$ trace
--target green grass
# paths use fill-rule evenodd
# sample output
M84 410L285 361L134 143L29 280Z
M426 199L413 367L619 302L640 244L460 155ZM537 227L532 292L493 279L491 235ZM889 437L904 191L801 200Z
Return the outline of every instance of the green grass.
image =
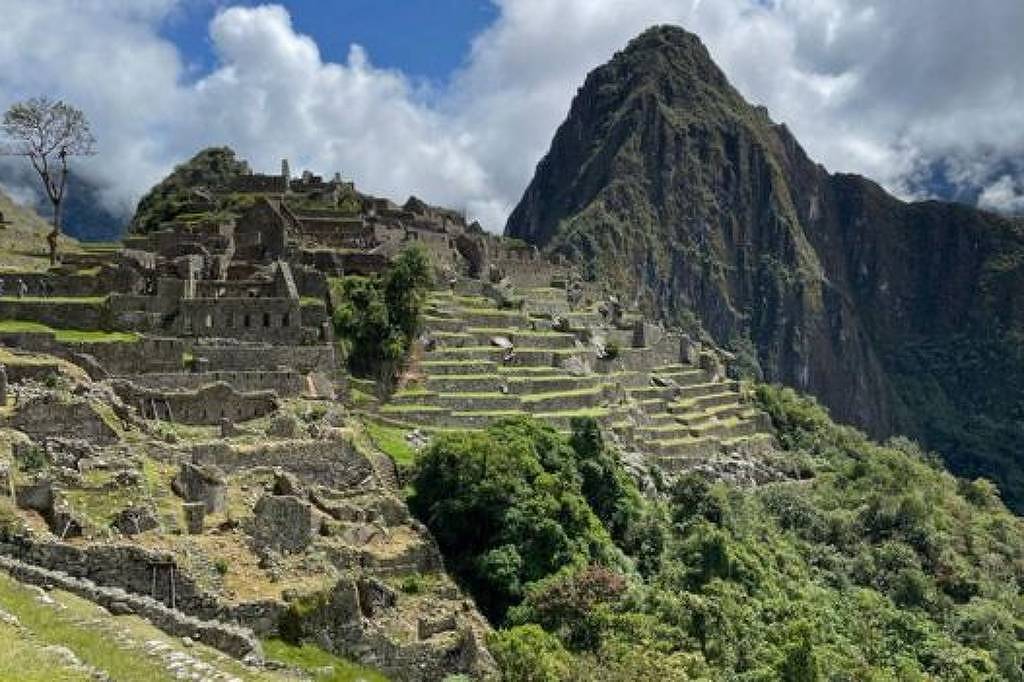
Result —
M311 675L316 682L387 682L388 678L376 671L358 665L329 653L311 644L297 646L289 644L277 639L263 640L265 657L300 669Z
M304 296L300 298L300 306L304 307L322 305L324 305L324 301L318 297Z
M2 320L0 324L0 333L54 333L57 341L70 343L79 342L97 343L102 342L137 342L140 338L138 334L131 332L121 332L95 331L68 329L57 329L36 322L17 320Z
M368 421L364 424L366 432L374 446L392 458L396 463L404 465L411 465L416 457L416 450L408 444L405 438L407 431L400 428L382 425Z
M350 388L349 397L351 404L355 407L372 405L377 403L377 398L374 396L356 388Z
M573 397L595 395L600 394L603 390L603 386L596 386L598 387L577 389L567 391L541 392L533 393L521 396L524 403L530 403L560 397Z
M400 405L390 404L381 407L379 412L388 414L395 413L418 412L446 412L447 408L414 404L410 405L398 404Z
M609 408L597 407L592 407L588 408L582 408L574 410L540 413L532 414L536 419L551 418L589 417L596 418L606 417L610 412Z
M28 296L20 297L12 296L4 296L0 298L0 302L47 303L94 305L102 304L106 302L107 296L69 297L52 296L50 297Z
M494 361L490 361L478 359L463 359L457 360L441 359L439 360L425 360L420 363L423 367L428 368L432 366L451 365L465 365L469 366L494 365Z
M57 680L68 682L86 682L92 679L87 673L73 670L61 664L59 658L54 654L43 651L41 647L26 638L14 627L0 622L0 680L17 680L21 682L50 682Z
M102 630L83 626L68 620L76 616L91 617L96 609L83 600L69 597L61 600L69 607L58 614L54 609L37 603L33 592L22 586L5 574L0 574L0 602L5 610L13 614L45 645L53 644L68 647L84 662L105 671L115 680L145 680L153 682L173 679L172 675L158 663L141 656L130 655L118 647L117 642ZM22 676L29 668L22 668L17 676L2 678L14 680L33 679ZM60 676L45 679L68 679Z
M497 336L506 335L516 337L569 337L573 336L571 333L548 330L526 330L502 328L478 327L468 327L465 332L473 334L487 334Z

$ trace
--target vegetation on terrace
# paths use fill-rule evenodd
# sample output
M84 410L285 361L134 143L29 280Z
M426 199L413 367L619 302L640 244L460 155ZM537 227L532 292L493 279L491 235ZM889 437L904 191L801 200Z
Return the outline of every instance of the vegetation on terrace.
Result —
M114 342L137 342L140 336L133 332L105 331L96 331L53 328L43 324L29 321L15 320L1 320L0 325L0 333L54 333L57 341L69 343L82 342L91 343Z
M776 425L785 458L801 462L805 478L747 489L688 475L670 486L658 502L642 498L590 421L578 419L569 438L523 418L495 424L484 432L441 435L420 455L413 481L412 510L434 531L450 567L499 628L489 644L508 680L729 678L734 679L1021 679L1024 656L1024 523L1006 510L990 482L954 479L929 455L904 438L876 444L854 429L835 425L821 406L788 390L759 385L756 396Z

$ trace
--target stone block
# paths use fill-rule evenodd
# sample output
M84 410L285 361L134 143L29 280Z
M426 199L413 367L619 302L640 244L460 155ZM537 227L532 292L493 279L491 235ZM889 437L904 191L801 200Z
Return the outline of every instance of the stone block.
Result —
M296 552L304 550L311 543L314 533L312 505L294 496L265 495L259 500L254 509L253 536L258 544L276 549L280 551Z
M182 463L180 470L172 482L172 490L187 502L204 502L207 513L216 513L222 511L226 506L226 492L227 488L223 473L217 468L211 465L205 465L201 466L189 463Z
M194 535L201 534L204 529L204 523L206 511L206 505L202 502L187 502L182 505L187 531L190 534Z

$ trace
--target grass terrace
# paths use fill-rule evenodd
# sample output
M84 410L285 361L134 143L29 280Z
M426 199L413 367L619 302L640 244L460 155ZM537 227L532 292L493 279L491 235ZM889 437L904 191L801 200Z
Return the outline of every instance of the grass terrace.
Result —
M72 343L135 343L142 337L134 332L106 331L94 331L54 328L36 322L17 320L2 320L0 324L0 333L53 333L59 342Z

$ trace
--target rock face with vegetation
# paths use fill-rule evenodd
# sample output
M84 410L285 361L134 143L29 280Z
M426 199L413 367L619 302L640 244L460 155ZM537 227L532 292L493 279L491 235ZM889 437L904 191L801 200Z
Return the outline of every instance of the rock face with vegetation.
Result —
M994 478L1016 509L1024 503L1024 472L1015 451L1024 434L1024 361L1020 341L1024 332L1024 223L952 203L898 201L866 178L830 173L810 160L785 126L773 123L764 108L749 105L729 83L696 37L678 28L658 27L644 33L586 80L506 228L506 234L579 260L588 276L630 295L671 322L702 326L716 341L735 350L747 371L815 393L841 421L853 422L878 435L909 431L941 451L957 472Z

